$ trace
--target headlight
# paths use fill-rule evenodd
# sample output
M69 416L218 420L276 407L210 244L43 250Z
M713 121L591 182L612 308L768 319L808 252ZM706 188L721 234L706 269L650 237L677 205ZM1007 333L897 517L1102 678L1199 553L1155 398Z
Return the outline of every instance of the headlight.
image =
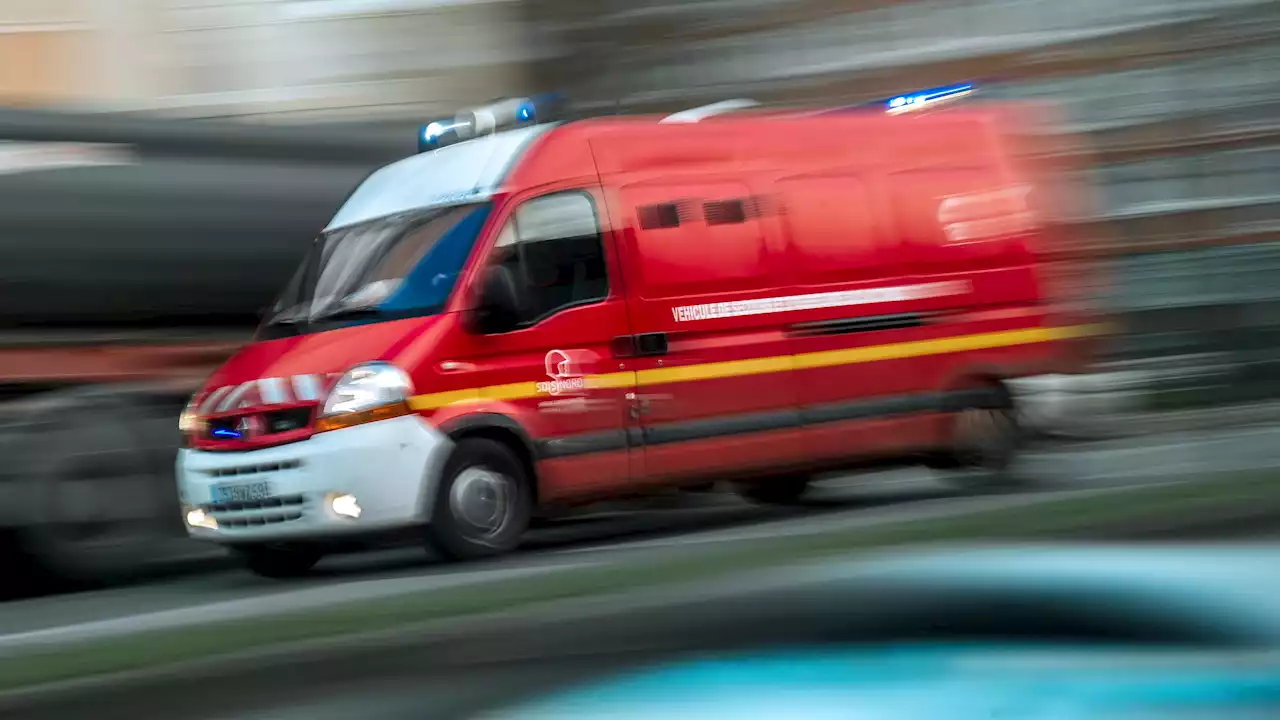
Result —
M198 408L195 395L189 401L180 415L178 423L180 432L186 435L192 435L200 433L203 429L204 424L198 414Z
M412 394L412 384L407 374L395 366L384 363L372 363L356 367L345 374L335 385L328 395L316 427L317 433L406 415L410 413L408 401Z

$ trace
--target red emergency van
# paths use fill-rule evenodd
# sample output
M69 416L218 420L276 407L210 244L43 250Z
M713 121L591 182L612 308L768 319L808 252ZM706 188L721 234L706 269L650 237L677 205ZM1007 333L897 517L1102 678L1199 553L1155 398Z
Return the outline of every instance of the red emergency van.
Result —
M974 105L914 114L898 112L901 101L889 107L822 113L738 112L705 118L611 117L564 123L518 122L509 130L489 111L425 129L427 140L455 137L375 172L356 189L324 230L264 322L258 338L214 373L181 418L186 444L176 463L189 534L232 547L261 575L282 576L306 572L323 554L393 533L421 537L451 558L476 558L511 550L540 508L630 495L655 488L729 480L759 502L788 502L800 497L813 473L885 461L1003 470L1018 444L1017 407L1005 383L1010 379L1072 370L1071 342L1091 330L1058 314L1040 268L1050 237L1038 218L1049 197L1010 148L1019 112L1013 107Z

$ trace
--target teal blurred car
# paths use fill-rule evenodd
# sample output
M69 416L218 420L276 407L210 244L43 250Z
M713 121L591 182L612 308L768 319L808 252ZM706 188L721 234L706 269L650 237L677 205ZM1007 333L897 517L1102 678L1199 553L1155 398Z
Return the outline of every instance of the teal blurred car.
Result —
M736 647L686 646L663 657L608 674L597 673L483 717L493 720L693 720L727 719L904 720L1182 720L1280 720L1280 552L1276 546L1086 547L1013 547L911 552L867 562L800 568L770 590L730 592L702 603L632 620L637 633L689 638L722 625L718 638L738 636Z
M847 649L801 649L672 663L577 687L488 717L492 720L681 720L733 719L888 720L1128 720L1181 719L1256 720L1280 718L1280 659L1274 655L1232 656L1092 648L958 645L954 646L899 646Z

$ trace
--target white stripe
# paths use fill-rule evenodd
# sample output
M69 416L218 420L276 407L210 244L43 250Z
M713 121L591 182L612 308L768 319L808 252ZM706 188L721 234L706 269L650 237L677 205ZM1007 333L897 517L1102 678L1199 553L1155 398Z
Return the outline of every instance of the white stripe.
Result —
M264 404L272 405L285 403L289 401L289 396L284 381L280 378L265 378L258 382L259 390L262 396Z
M292 383L295 395L300 401L315 401L319 399L319 393L318 382L314 375L295 375L292 379Z
M232 388L228 386L224 386L215 390L206 398L199 411L200 415L207 415L215 412L219 402Z
M249 389L255 385L257 381L248 381L237 386L222 402L218 408L218 412L225 412L234 409Z
M672 307L673 319L677 322L684 322L830 308L903 301L969 293L972 288L969 280L931 283L917 285L832 292Z

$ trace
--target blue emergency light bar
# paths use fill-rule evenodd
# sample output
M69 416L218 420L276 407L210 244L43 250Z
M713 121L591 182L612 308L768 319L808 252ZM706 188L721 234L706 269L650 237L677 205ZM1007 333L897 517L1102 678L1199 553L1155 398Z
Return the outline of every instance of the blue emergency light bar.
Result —
M882 102L889 114L896 114L915 111L969 95L974 91L974 86L968 83L935 88L898 96Z
M552 93L531 98L513 98L501 100L482 107L461 112L451 118L437 120L420 127L418 137L418 152L424 152L491 133L530 125L550 120L561 99Z
M821 111L817 114L843 113L847 112L873 110L896 114L922 110L949 101L971 95L975 90L973 83L964 83L917 91L889 98Z

